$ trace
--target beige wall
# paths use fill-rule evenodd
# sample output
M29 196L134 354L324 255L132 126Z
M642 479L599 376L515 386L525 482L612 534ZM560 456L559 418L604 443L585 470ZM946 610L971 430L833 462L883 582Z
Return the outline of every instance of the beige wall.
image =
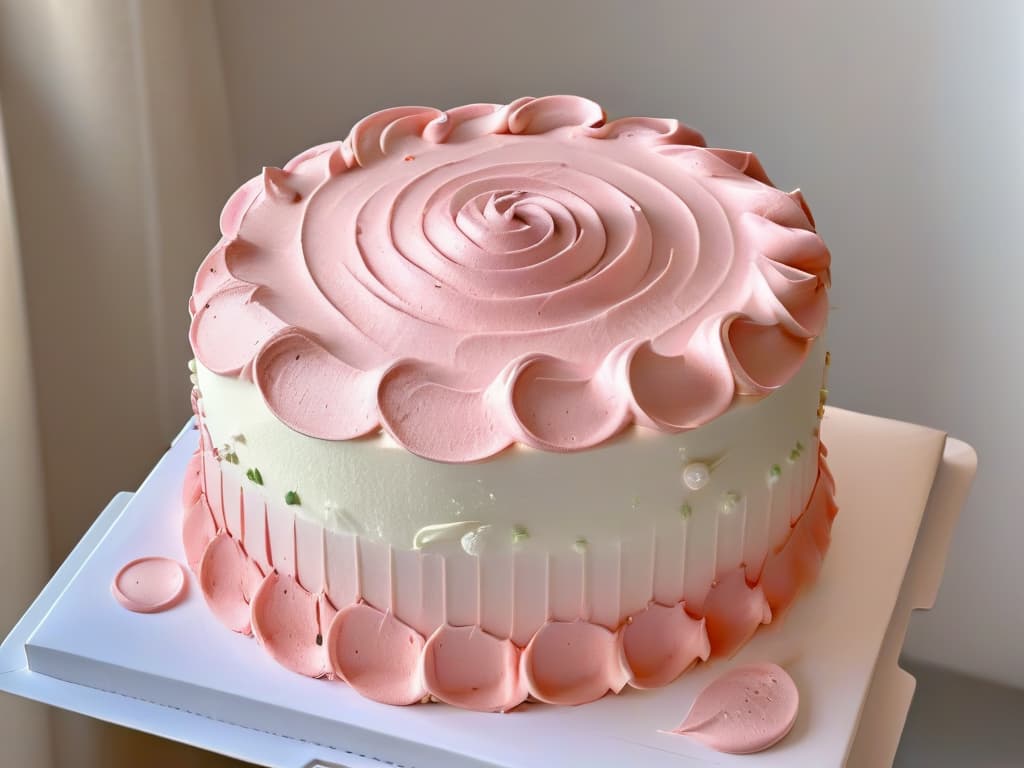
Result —
M0 0L0 89L8 164L0 172L0 299L0 414L5 438L0 467L6 517L0 555L5 586L0 592L0 632L4 633L116 491L136 488L189 415L186 364L188 357L186 303L196 265L216 235L218 208L233 185L223 95L210 4L172 0L77 0L72 2ZM119 765L227 764L169 743L3 695L0 722L1 764L31 766L52 764L85 768Z

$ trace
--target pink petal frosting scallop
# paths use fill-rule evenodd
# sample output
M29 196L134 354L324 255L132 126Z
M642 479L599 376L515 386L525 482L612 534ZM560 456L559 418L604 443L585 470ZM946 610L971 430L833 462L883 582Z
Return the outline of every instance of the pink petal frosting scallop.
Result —
M778 665L770 663L758 663L734 668L712 682L699 693L683 723L671 732L692 738L717 751L735 754L749 754L765 750L777 743L787 735L794 725L799 707L799 692L791 677Z
M505 375L510 381L513 416L522 432L517 436L525 443L555 451L567 450L566 445L573 448L597 445L619 431L629 418L629 401L618 394L612 380L616 374L617 357L613 354L606 358L601 371L589 376L560 359L546 356L529 356L518 361Z
M729 657L753 636L760 625L771 623L772 611L760 585L748 586L745 568L740 567L732 570L713 586L704 602L704 616L713 657Z
M726 410L732 401L734 393L734 379L726 361L724 351L712 344L708 345L703 355L698 344L691 344L692 353L675 356L663 356L654 350L649 341L636 348L630 360L628 373L634 402L639 412L637 423L664 429L682 429L697 426L708 421ZM703 333L719 333L717 323L709 323ZM679 398L680 390L689 393L690 398Z
M779 324L762 324L744 317L736 317L728 325L724 332L727 339L727 347L739 389L742 394L761 394L774 391L787 382L800 368L810 349L810 342L790 333Z
M240 545L225 532L220 532L210 541L203 554L199 567L199 584L205 599L214 615L227 627L245 636L251 634L251 613L249 601L263 577L255 563L247 557Z
M232 280L226 262L226 253L229 243L234 242L223 238L205 257L194 279L193 292L189 302L190 316L194 318L199 308L204 306L208 299L224 288Z
M574 96L551 96L499 105L475 104L444 111L426 107L389 108L359 121L345 141L319 145L248 183L228 203L222 217L222 237L193 288L191 342L203 366L222 375L253 377L270 409L294 430L326 439L348 439L384 429L408 450L431 459L468 463L494 455L515 442L555 452L581 450L606 441L633 423L669 432L698 427L731 406L735 392L760 398L790 379L823 326L829 258L800 197L772 187L754 155L704 148L701 135L674 120L628 118L607 122L600 105ZM457 413L458 429L438 429Z
M508 116L508 130L515 134L542 134L562 127L595 126L605 122L604 110L596 103L579 97L556 95L526 100Z
M616 635L605 627L580 620L570 622L549 621L538 630L524 650L522 657L522 672L527 682L529 693L541 701L554 704L575 705L586 703L602 697L610 690L618 693L627 682L628 674L620 662Z
M720 148L710 148L708 152L730 164L742 173L767 185L774 186L765 171L759 160L754 153Z
M252 205L258 198L262 189L262 185L258 177L248 181L232 194L222 210L220 221L220 228L225 238L232 238L236 236L244 216Z
M684 603L668 606L652 603L644 610L631 616L631 620L620 630L622 661L630 673L629 684L637 688L656 688L670 683L698 660L708 660L711 649L704 619L694 619L686 613Z
M442 461L458 461L467 445L473 445L473 455L486 456L496 454L512 441L496 424L487 403L488 393L478 390L463 390L432 378L438 372L416 362L402 362L394 366L383 378L378 393L382 422L387 432L408 450L421 456ZM433 420L418 418L422 413L447 414L445 429L438 429Z
M330 667L319 619L319 598L302 588L294 578L271 572L262 583L251 600L251 623L254 636L273 658L284 667L303 675L316 678L326 676Z
M313 339L301 332L292 330L278 334L262 348L255 360L254 369L255 382L264 394L268 404L282 422L297 429L304 425L306 434L323 439L346 439L359 436L376 429L379 424L371 417L375 404L378 376L354 368L331 354Z
M692 145L701 147L705 146L705 140L699 132L674 119L639 117L627 117L608 122L598 127L580 129L583 135L601 139L620 139L655 145Z
M331 667L336 676L348 683L363 696L382 703L396 705L408 705L421 701L426 693L420 673L420 659L425 643L421 635L390 613L385 613L363 603L358 603L339 610L330 624L325 639Z
M198 358L214 372L224 375L236 374L251 362L257 350L277 332L283 328L283 323L260 302L258 295L261 289L238 281L231 281L211 296L206 303L197 308L190 330L190 341Z
M523 702L527 695L526 681L519 675L520 650L509 640L497 638L478 627L455 627L443 623L427 641L422 655L423 677L427 691L440 700L460 707L479 711L500 712L508 711Z

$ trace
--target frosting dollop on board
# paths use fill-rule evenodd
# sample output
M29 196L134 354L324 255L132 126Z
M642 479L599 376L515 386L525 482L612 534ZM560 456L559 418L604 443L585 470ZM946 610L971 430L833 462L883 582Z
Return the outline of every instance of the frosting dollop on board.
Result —
M736 667L715 680L699 693L684 721L671 732L694 738L714 750L735 754L748 754L764 750L774 745L787 735L795 723L799 704L798 689L789 674L778 665L771 663L757 663Z
M134 612L143 613L154 613L166 610L180 602L186 591L187 583L184 569L179 563L169 558L152 556L137 559L128 563L118 571L111 586L112 594L123 607Z

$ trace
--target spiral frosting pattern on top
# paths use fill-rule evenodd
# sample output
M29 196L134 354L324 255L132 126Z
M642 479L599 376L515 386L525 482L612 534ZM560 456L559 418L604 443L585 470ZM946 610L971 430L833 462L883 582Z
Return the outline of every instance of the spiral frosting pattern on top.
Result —
M250 378L278 419L306 435L329 440L350 439L384 429L407 450L431 459L464 463L484 459L517 442L545 450L570 451L596 446L632 424L672 432L698 427L728 409L738 395L761 397L790 380L826 322L829 256L800 193L776 190L752 153L705 148L701 135L673 120L629 118L607 122L599 105L580 97L554 96L499 105L475 104L446 111L410 106L380 111L359 122L344 141L317 146L245 183L229 200L221 217L222 238L201 266L193 291L191 341L199 360L214 373Z

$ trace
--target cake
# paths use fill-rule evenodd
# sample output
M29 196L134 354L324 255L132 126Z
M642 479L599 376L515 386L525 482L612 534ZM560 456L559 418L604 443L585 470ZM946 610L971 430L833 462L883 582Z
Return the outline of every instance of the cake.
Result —
M668 684L695 663L731 655L814 579L827 548L836 505L818 429L824 412L830 256L801 193L777 190L753 153L707 148L701 135L674 119L607 118L599 105L580 97L551 96L441 110L419 107L385 109L358 122L344 141L321 144L245 183L228 201L220 218L222 237L199 268L190 304L194 410L200 439L182 488L185 554L213 614L232 631L253 635L270 657L296 673L345 682L365 697L393 705L439 700L473 710L508 711L528 699L575 706L629 686L649 688Z

